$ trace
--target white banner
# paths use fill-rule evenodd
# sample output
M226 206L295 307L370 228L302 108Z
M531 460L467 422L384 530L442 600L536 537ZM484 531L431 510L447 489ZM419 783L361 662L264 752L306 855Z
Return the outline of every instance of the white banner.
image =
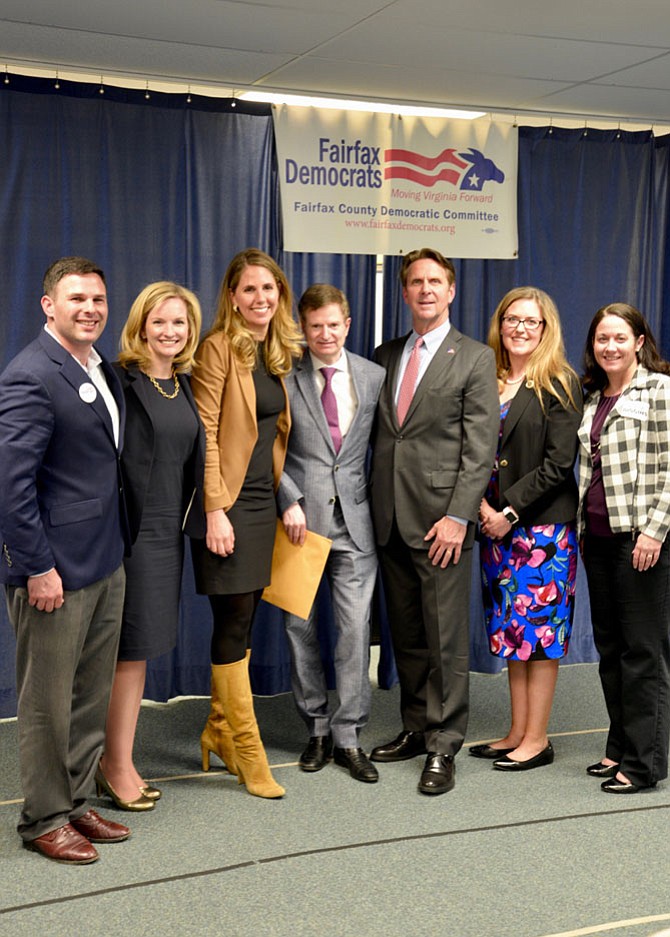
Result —
M280 105L273 108L280 181L285 251L363 254L402 254L418 247L435 247L448 257L509 259L518 256L517 198L518 130L510 124L499 124L485 117L474 121L409 117Z

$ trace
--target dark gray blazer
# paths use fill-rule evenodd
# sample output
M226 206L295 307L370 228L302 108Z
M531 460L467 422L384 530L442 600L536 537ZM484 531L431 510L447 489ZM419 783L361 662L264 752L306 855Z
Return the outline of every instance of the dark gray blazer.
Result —
M388 542L395 516L402 539L412 548L428 550L430 545L423 538L436 521L447 513L474 522L493 466L499 428L499 403L493 350L463 335L452 326L417 388L402 428L398 425L394 397L399 365L407 336L391 340L376 349L375 360L387 370L386 381L380 397L373 440L371 503L377 543L382 547ZM475 533L470 523L464 546L470 545Z

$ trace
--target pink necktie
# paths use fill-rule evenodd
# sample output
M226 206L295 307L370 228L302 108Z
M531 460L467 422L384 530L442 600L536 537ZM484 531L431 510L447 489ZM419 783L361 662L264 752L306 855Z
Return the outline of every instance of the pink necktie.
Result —
M397 408L397 416L399 425L402 425L404 421L413 398L416 387L420 360L420 350L424 343L424 338L418 337L415 342L410 355L403 377L398 395Z
M335 395L331 386L332 378L337 369L333 367L322 367L321 372L324 378L325 384L321 396L321 401L328 425L335 450L338 454L341 447L342 441L342 436L339 424L337 403Z

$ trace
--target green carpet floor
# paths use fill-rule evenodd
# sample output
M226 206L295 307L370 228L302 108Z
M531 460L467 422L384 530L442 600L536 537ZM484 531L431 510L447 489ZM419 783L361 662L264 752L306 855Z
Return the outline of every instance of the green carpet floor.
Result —
M489 763L459 754L455 791L436 798L422 796L415 790L423 759L380 767L380 782L374 786L353 781L345 770L331 764L317 774L301 773L295 764L306 739L290 696L257 700L257 713L274 773L288 792L280 802L253 798L227 774L200 771L198 737L209 708L206 699L142 706L136 760L146 776L159 782L165 795L152 813L120 813L107 801L92 801L104 814L132 825L133 835L126 843L100 847L101 861L86 867L61 866L24 850L15 831L20 797L14 721L0 724L0 934L7 937L91 935L165 937L226 934L230 937L367 937L373 935L424 937L563 937L604 933L618 937L648 937L670 927L670 781L630 798L605 795L583 769L602 755L606 718L595 665L562 666L550 731L557 756L553 765L511 776L493 771ZM472 675L469 744L502 736L508 719L506 675ZM362 741L368 749L398 733L398 691L374 691L372 717Z

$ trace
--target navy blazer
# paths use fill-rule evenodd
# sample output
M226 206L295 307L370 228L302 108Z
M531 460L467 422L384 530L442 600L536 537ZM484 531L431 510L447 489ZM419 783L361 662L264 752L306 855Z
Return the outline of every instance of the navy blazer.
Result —
M111 418L101 395L95 390L86 372L50 334L43 330L37 338L13 359L0 377L0 477L3 490L0 500L0 529L4 546L0 563L0 580L8 584L25 585L28 576L43 573L54 567L62 578L64 590L80 589L110 575L121 564L127 531L123 506L119 452L114 440ZM103 359L103 371L119 409L121 448L125 413L123 394L112 367Z
M145 500L154 460L155 444L155 430L146 398L147 386L138 368L134 366L127 368L115 363L114 367L122 386L126 403L126 423L124 443L121 460L129 519L131 542L135 541L140 529ZM203 538L206 532L203 502L203 489L205 454L205 438L204 429L190 387L188 375L178 374L180 389L195 414L198 425L198 437L191 458L185 468L185 479L182 512L185 532L192 537Z

